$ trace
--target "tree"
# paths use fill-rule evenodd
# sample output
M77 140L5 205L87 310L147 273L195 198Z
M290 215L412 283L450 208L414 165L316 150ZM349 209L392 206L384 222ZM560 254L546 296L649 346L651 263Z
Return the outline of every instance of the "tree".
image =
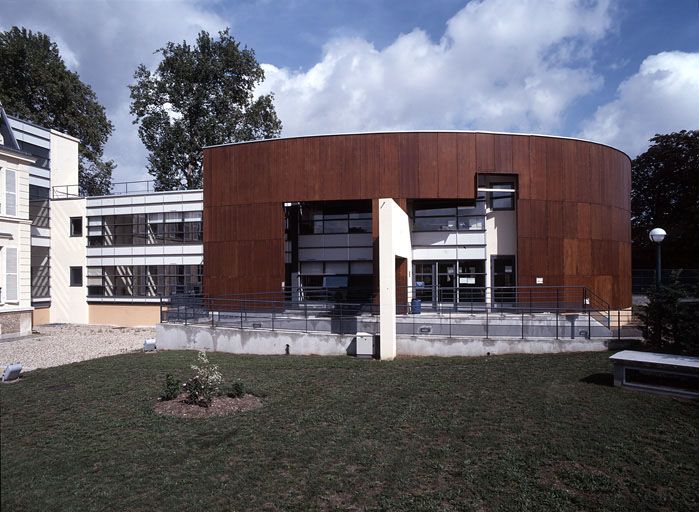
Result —
M654 244L648 238L648 232L655 227L661 227L667 231L668 235L662 245L664 265L670 268L696 268L699 251L699 175L699 130L688 131L684 130L676 133L657 135L650 140L652 144L647 151L632 161L632 229L634 266L652 268L654 259Z
M170 42L158 51L163 57L154 73L141 63L134 75L136 82L130 86L132 102L130 112L136 116L135 124L139 124L139 135L148 152L148 172L155 177L157 189L163 190L200 188L202 184L202 148L206 146L239 141L277 137L281 131L281 124L274 109L272 95L263 95L255 98L254 89L264 78L264 72L255 57L254 50L240 47L226 28L215 40L205 31L200 32L193 48L185 41L180 44Z
M653 287L648 290L648 303L640 308L639 318L642 322L644 338L653 346L660 349L695 354L699 353L699 302L691 297L697 292L680 283L676 272L670 283L657 288Z
M82 190L92 194L108 193L111 187L111 178L115 165L113 161L102 161L104 145L114 128L107 118L104 107L98 102L96 95L90 86L82 82L78 74L67 69L56 44L45 34L38 32L34 33L24 28L13 27L8 31L0 33L0 101L7 112L34 123L61 131L80 139L79 152L79 182Z

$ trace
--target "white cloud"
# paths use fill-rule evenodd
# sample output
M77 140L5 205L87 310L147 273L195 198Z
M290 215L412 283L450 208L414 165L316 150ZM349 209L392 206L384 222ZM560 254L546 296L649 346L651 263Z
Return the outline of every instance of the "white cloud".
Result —
M611 27L609 1L541 0L482 0L471 2L449 20L443 36L435 42L420 28L400 36L382 50L362 38L338 38L324 45L322 60L306 71L296 71L265 64L266 79L259 92L275 92L277 112L284 125L284 135L389 129L471 128L498 130L557 131L567 110L577 99L598 89L603 79L592 71L590 58L594 44L606 35Z
M648 139L658 133L668 133L688 129L699 129L699 53L665 52L649 56L642 62L638 72L620 84L614 100L598 108L593 116L583 124L581 136L609 144L624 150L633 158L648 148Z

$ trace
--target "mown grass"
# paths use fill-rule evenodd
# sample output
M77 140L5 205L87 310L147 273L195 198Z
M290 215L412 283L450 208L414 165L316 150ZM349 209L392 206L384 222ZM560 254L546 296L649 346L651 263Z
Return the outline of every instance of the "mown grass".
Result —
M610 366L605 353L544 356L505 356L471 359L400 359L394 362L360 361L349 358L235 356L211 354L227 379L240 378L264 400L264 408L235 416L200 420L156 416L152 409L167 372L186 379L195 352L168 352L153 354L131 354L31 372L18 384L1 386L1 510L317 510L348 509L437 510L698 510L699 502L699 403L610 387Z

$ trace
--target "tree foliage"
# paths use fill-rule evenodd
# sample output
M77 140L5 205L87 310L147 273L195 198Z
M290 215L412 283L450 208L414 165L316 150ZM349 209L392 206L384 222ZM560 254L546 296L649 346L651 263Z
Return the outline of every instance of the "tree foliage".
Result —
M694 354L699 353L699 304L696 298L696 291L680 284L677 272L673 277L672 282L657 288L648 289L648 303L642 307L639 316L643 326L644 338L656 348Z
M699 251L699 177L699 130L657 135L651 139L652 144L646 152L632 161L632 232L634 247L634 266L653 266L653 244L648 238L648 232L656 226L666 230L668 235L663 243L663 257L665 264L675 268L686 267L696 268Z
M156 188L164 190L200 188L202 184L202 147L238 141L277 137L282 129L274 109L272 95L263 95L255 98L254 89L264 78L264 72L255 57L254 50L240 47L227 29L214 38L204 31L200 32L193 47L185 41L179 44L170 42L158 51L163 58L153 73L142 63L134 73L135 83L130 86L132 103L131 112L139 125L139 135L148 152L148 172L156 179Z
M103 149L113 129L103 107L98 101L95 93L90 86L82 82L78 74L67 69L56 44L45 34L38 32L34 33L24 28L13 27L0 35L0 100L7 112L34 123L66 133L80 139L79 154L79 180L82 190L91 193L107 193L111 187L111 178L115 165L112 161L102 161Z

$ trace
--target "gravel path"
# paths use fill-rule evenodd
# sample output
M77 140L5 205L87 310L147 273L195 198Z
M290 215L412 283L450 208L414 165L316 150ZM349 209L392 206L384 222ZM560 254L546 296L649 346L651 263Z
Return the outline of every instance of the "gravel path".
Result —
M21 362L24 371L39 368L51 367L106 356L119 354L143 349L144 339L155 337L155 328L118 328L105 326L75 325L60 324L62 325L44 325L34 327L37 334L19 339L0 342L0 367L4 368L8 363Z

